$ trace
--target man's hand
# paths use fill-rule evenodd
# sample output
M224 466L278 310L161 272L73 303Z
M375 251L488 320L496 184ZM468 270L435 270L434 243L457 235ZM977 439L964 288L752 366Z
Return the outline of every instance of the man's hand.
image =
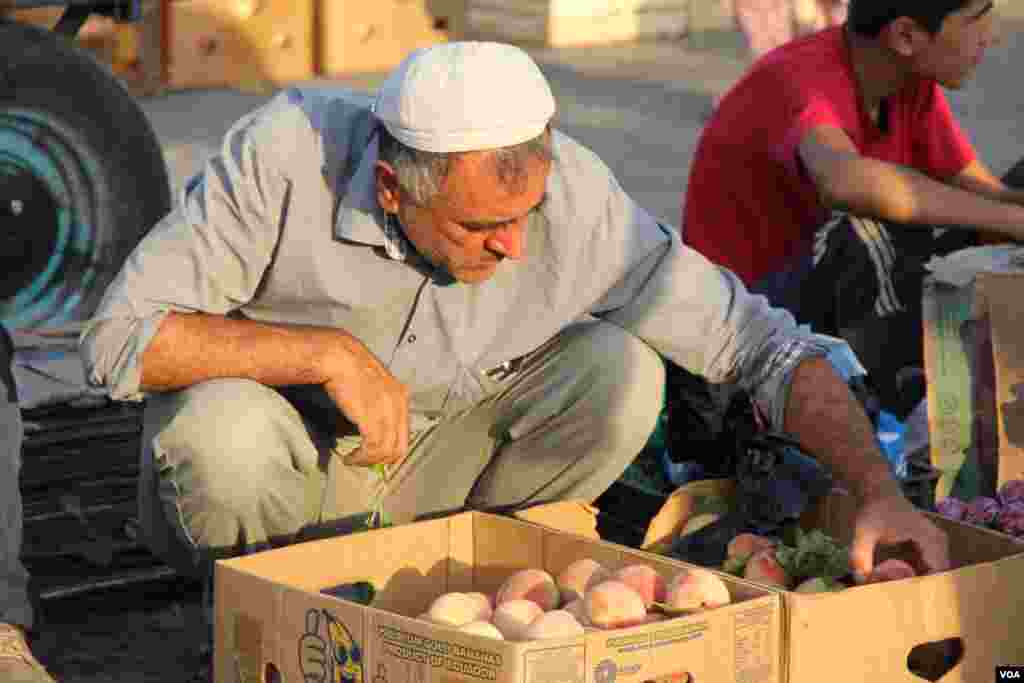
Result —
M362 439L361 446L345 458L345 464L356 465L395 464L407 455L409 440L409 393L407 387L400 382L365 348L353 356L347 371L323 384L324 389L346 417L358 428Z
M923 571L942 571L949 568L947 541L944 534L906 499L878 447L872 425L861 406L827 360L819 357L803 361L795 370L786 415L786 427L809 453L813 453L856 498L860 504L851 551L851 568L859 581L866 580L874 566L874 554L877 546L910 542L917 546Z
M875 565L874 559L876 546L910 542L915 546L921 561L921 569L929 573L949 570L948 544L946 534L933 524L900 493L888 493L884 495L865 500L856 517L853 543L850 552L851 568L858 583L864 583Z

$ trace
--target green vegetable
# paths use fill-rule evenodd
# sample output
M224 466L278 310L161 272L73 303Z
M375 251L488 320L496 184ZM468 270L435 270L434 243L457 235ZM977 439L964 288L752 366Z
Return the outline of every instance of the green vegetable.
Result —
M738 577L742 577L748 560L750 555L727 558L722 565L722 571L732 574Z
M378 476L378 493L367 521L367 529L385 528L391 526L391 522L387 518L386 512L383 506L383 499L386 492L385 484L387 477L387 472L386 465L380 463L369 466Z
M794 533L796 545L781 545L776 550L776 559L789 576L798 583L812 577L836 580L850 573L848 548L840 544L830 536L817 529L807 532L797 527Z

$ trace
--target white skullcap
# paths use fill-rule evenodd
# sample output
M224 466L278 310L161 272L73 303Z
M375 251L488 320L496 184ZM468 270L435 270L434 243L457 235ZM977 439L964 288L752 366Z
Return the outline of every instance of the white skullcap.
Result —
M379 90L373 109L376 116L396 139L407 146L423 151L443 153L491 149L519 144L540 135L555 114L555 101L547 80L531 57L515 46L500 43L467 41L443 43L413 51L389 76Z

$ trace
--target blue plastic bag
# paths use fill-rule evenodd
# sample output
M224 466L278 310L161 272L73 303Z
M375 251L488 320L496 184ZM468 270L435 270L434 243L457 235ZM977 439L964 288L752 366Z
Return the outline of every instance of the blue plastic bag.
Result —
M904 442L906 430L906 425L893 415L883 410L879 413L878 426L876 437L880 447L892 467L895 476L902 479L907 476L907 463Z

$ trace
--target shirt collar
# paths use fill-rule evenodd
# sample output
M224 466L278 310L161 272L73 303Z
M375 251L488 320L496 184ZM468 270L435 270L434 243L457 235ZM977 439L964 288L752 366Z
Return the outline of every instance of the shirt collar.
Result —
M378 136L374 135L363 155L358 167L352 176L340 200L334 227L335 239L357 242L377 246L386 246L388 242L385 216L376 199L375 166L379 153Z

